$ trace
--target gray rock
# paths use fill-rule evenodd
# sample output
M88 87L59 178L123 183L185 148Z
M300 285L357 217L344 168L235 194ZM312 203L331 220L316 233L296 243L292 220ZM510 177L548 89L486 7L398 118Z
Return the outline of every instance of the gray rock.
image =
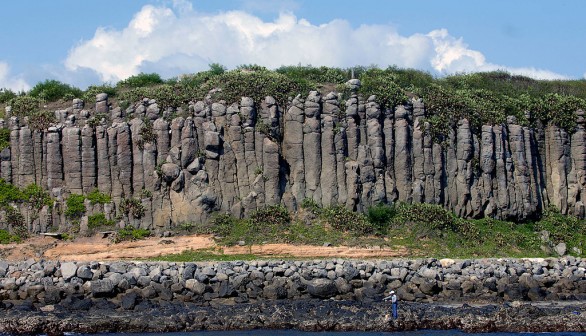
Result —
M329 298L334 296L338 294L338 290L334 281L327 279L320 278L318 279L314 279L306 283L307 292L313 297L322 298Z
M61 274L64 280L68 280L75 276L77 271L77 266L75 263L71 262L65 262L67 263L62 263L60 266Z
M93 273L90 268L89 266L81 266L77 269L76 273L77 277L82 278L80 279L88 280L93 278Z
M110 279L103 279L99 280L91 281L91 291L93 296L96 297L109 296L114 295L114 285Z
M566 254L567 250L566 244L562 242L558 244L554 247L555 252L560 256L562 256Z

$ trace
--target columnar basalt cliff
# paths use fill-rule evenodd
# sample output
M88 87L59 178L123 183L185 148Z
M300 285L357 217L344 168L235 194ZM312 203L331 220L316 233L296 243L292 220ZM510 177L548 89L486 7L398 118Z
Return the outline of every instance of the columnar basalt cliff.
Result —
M46 188L57 201L55 207L36 210L21 208L32 232L66 228L70 225L64 215L64 199L70 193L83 194L96 189L112 197L112 204L87 204L88 213L104 212L109 219L151 230L164 230L185 222L202 223L218 212L242 216L268 205L282 204L294 212L307 197L324 206L341 204L359 212L379 203L420 202L439 204L463 217L487 217L520 220L537 216L551 204L563 213L584 217L586 189L586 147L584 111L577 111L578 125L572 134L552 124L531 128L510 117L505 124L485 125L476 131L467 119L459 120L442 144L434 142L428 131L425 102L413 99L410 104L381 109L374 97L361 97L354 93L344 103L334 91L324 96L314 90L305 97L296 96L283 108L270 96L259 102L243 96L240 102L229 105L224 102L198 101L176 110L159 108L156 101L145 99L125 109L111 107L105 94L98 95L96 106L86 106L77 98L69 109L54 112L59 123L44 130L32 130L25 121L12 116L2 124L10 129L10 147L0 152L0 176L6 181L22 187L34 183ZM145 214L121 210L120 201L132 198L141 201Z

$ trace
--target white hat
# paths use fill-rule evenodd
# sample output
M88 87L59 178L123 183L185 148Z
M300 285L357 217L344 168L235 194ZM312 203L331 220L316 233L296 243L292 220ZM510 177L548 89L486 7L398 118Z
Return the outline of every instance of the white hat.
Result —
M392 290L391 289L390 294L394 294L395 292L396 291Z

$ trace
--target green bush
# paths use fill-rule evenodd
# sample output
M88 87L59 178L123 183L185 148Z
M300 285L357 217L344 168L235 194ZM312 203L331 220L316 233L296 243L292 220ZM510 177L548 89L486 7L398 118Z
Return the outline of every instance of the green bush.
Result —
M375 206L369 207L366 214L368 222L372 224L375 229L378 233L385 233L387 229L390 224L392 219L396 214L394 206L390 206L382 203Z
M0 205L5 206L12 202L21 202L25 200L23 192L17 187L11 184L6 182L4 179L0 179Z
M6 206L4 209L6 213L5 214L5 219L11 231L14 236L18 237L18 239L24 239L28 238L28 230L23 215L16 209L10 206Z
M0 88L0 104L5 104L9 102L9 101L13 99L17 96L16 93L9 89L5 88Z
M250 214L250 219L253 224L258 227L258 231L262 233L264 229L265 230L269 230L274 227L282 228L287 227L290 223L291 219L290 215L288 211L284 206L280 205L273 205L271 206L267 206L261 209L255 211Z
M143 217L145 213L145 209L142 203L139 199L133 198L125 198L121 200L119 206L121 211L125 214L133 217L137 219Z
M96 188L86 195L86 198L90 201L92 205L99 204L106 204L111 202L111 197L108 195L101 192Z
M87 88L82 97L85 103L95 103L97 95L101 93L107 93L109 98L115 97L117 95L117 91L116 87L115 87L110 84L106 84L99 85L92 85Z
M141 240L146 238L150 236L152 234L149 230L137 228L129 227L125 228L118 231L115 239L115 242L119 242L133 240L131 241L137 240Z
M45 206L53 207L53 202L48 192L44 190L41 186L34 184L29 184L23 191L24 200L34 208L38 210Z
M373 233L374 227L368 221L365 215L348 209L342 205L334 206L323 208L319 217L324 220L334 229L340 231L364 234Z
M0 244L7 244L15 242L17 242L17 243L21 241L20 237L17 236L12 234L8 231L6 230L0 229Z
M390 70L384 70L373 68L366 71L360 76L361 84L359 91L364 97L365 99L372 95L376 95L376 101L380 104L381 108L393 108L398 105L406 102L408 98L404 91L396 82L396 75Z
M12 110L11 111L12 115L18 116L20 117L32 115L40 110L42 100L36 97L31 96L27 95L22 95L11 99L8 105L10 105Z
M106 217L104 213L97 213L92 215L88 216L88 227L90 230L94 230L100 228L107 227L111 227L115 225L115 221L106 219Z
M139 73L141 74L131 76L126 79L121 81L117 83L117 88L128 88L126 89L152 86L162 84L165 82L162 79L159 74L153 73Z
M446 230L457 231L457 217L451 212L445 209L440 205L421 203L416 203L411 205L401 204L397 207L397 214L398 212L397 221L407 221L424 225L430 229L435 230Z
M30 90L29 94L30 96L42 99L46 101L52 102L61 99L67 99L67 100L82 96L82 91L79 89L67 84L61 82L56 80L46 80L43 82L38 83Z
M568 250L575 246L585 252L586 246L586 220L578 218L574 216L560 214L559 210L552 206L550 206L544 213L542 219L535 223L535 228L537 232L544 230L548 231L550 235L550 240L555 244L562 242L566 243Z
M39 131L46 130L53 124L58 123L54 113L50 111L37 111L29 115L28 124L30 129Z
M10 147L10 138L11 130L7 128L0 128L0 151L6 148Z
M84 203L85 199L85 195L74 194L70 194L66 201L66 209L64 213L67 218L72 219L80 219L86 211L85 205Z

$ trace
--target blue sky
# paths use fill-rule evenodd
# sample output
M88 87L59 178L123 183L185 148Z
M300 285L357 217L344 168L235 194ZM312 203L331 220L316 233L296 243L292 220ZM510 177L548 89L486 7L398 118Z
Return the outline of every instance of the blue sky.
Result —
M552 79L559 78L586 79L586 0L493 0L489 1L421 0L400 1L366 0L192 0L50 0L3 0L0 14L0 87L25 90L46 79L56 79L84 88L88 85L116 81L140 72L157 72L167 77L204 70L209 63L217 62L232 68L240 64L257 63L273 69L281 65L300 64L338 66L369 65L411 67L428 71L435 75L500 69L537 78Z

